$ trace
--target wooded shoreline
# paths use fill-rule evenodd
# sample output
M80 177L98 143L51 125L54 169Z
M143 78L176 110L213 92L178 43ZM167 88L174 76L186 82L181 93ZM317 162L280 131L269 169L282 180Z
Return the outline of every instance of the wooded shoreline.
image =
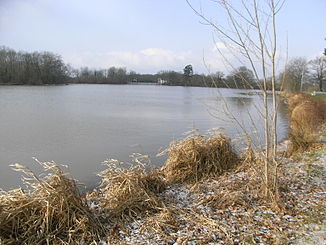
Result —
M220 71L215 71L208 74L199 74L193 71L192 65L186 65L183 71L159 71L155 74L141 74L123 67L111 67L103 69L92 69L87 67L75 68L64 62L61 56L50 52L16 52L15 50L5 47L0 47L0 85L25 85L23 84L31 85L88 84L130 84L139 82L146 83L155 83L163 85L178 86L210 87L225 88L254 89L262 89L263 80L255 78L253 71L245 66L241 66L232 70L228 75ZM298 70L297 63L302 61L293 60L284 71L281 71L276 82L275 90L298 91L306 90L313 91L323 91L324 87L323 80L317 81L314 75L314 69L311 70L311 77L307 78L304 84L301 75L302 71ZM267 89L272 87L270 77L267 80Z

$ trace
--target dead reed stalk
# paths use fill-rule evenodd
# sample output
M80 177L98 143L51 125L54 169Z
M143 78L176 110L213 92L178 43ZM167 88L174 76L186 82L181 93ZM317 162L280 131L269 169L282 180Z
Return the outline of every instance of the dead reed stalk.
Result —
M311 100L311 96L307 94L300 92L296 92L298 93L292 93L286 94L287 99L288 103L288 108L290 112L291 114L293 110L293 109L303 102Z
M102 181L102 187L101 191L102 195L101 206L106 212L110 219L125 221L138 216L145 215L149 213L154 212L161 208L162 204L157 197L157 194L161 192L165 189L165 183L159 171L157 170L152 170L147 173L144 166L138 165L128 168L120 165L124 164L116 160L109 160L105 162L108 168L101 173Z
M288 152L291 154L298 151L303 151L308 149L312 144L316 142L319 135L319 130L320 126L326 122L326 103L321 100L311 98L308 94L299 93L292 95L288 98L290 117L290 134L291 146Z
M196 182L207 177L215 177L220 175L224 172L238 165L239 159L232 146L229 138L221 134L217 134L212 136L194 135L183 140L172 143L166 151L168 158L165 165L162 169L167 181L173 183Z
M0 193L0 240L5 244L76 244L79 242L90 242L95 239L99 239L104 229L96 217L91 212L84 198L80 194L74 180L70 178L61 170L59 166L52 162L43 163L39 162L47 174L44 178L40 178L25 166L18 164L13 165L15 170L23 172L25 175L24 181L28 184L28 190L17 189Z

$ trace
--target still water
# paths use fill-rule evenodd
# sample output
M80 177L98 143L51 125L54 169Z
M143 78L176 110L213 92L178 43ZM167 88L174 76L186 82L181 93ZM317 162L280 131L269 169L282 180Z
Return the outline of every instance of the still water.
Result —
M209 129L219 127L232 137L238 136L240 130L225 114L225 109L233 114L251 132L256 131L261 135L263 125L258 118L257 108L262 103L259 95L243 90L221 89L186 87L175 87L151 85L69 85L67 86L0 86L0 188L7 190L20 186L20 175L10 169L9 164L18 163L24 164L33 170L38 171L38 164L31 158L35 157L41 161L52 161L69 166L74 178L79 180L90 188L96 186L99 180L96 174L105 167L101 164L105 159L112 158L124 161L130 161L129 155L134 152L147 154L151 157L153 164L162 165L164 158L155 155L165 149L172 140L184 138L183 133L197 127L203 134ZM280 139L286 136L287 126L285 107L281 105L278 128ZM251 121L255 123L255 129L251 125ZM250 111L252 120L247 116Z

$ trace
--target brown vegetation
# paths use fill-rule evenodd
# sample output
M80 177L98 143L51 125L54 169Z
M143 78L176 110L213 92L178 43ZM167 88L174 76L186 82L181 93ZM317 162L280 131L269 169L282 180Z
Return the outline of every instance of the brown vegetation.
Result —
M209 206L217 210L226 209L232 207L249 207L258 202L263 202L266 204L267 199L262 194L264 190L263 182L262 178L264 178L262 170L264 166L264 160L258 154L254 152L252 148L248 146L247 150L240 155L241 162L234 171L225 174L217 178L218 185L213 188L213 193L209 195L199 198L198 202Z
M229 138L221 134L218 134L211 137L207 137L200 135L196 135L177 142L173 142L167 150L168 158L163 169L164 174L167 181L173 183L196 182L203 178L219 176L226 171L235 167L239 162L239 158L233 149Z
M162 207L162 205L158 199L157 194L163 191L165 187L165 184L159 171L157 170L153 170L148 173L146 172L145 167L138 164L136 166L127 168L121 165L121 163L116 160L110 160L106 162L108 168L101 173L102 179L102 186L101 193L102 195L101 206L110 219L129 220L132 218L149 213L155 212L157 209Z
M288 109L291 113L292 112L294 108L303 102L311 99L311 96L307 94L303 93L286 93L284 96L288 98Z
M311 98L309 95L301 93L297 93L288 95L288 99L290 118L290 134L289 136L291 141L290 154L294 152L307 150L312 144L316 142L319 135L320 126L326 122L326 103L321 100Z
M67 177L65 173L54 163L41 163L42 167L49 172L46 177L41 179L23 165L15 164L15 170L24 172L29 179L27 183L30 186L28 190L17 189L0 193L0 243L7 244L71 244L83 241L88 242L98 239L103 231L102 225L90 210L84 198L82 198L73 179Z

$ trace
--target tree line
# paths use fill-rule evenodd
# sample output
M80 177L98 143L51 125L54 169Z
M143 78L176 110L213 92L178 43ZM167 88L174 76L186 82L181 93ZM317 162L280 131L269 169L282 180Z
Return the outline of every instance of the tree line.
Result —
M209 75L194 73L192 65L186 65L183 71L160 71L155 74L141 74L134 71L128 71L123 67L111 67L107 69L91 69L87 67L76 69L65 63L59 55L48 52L16 52L15 50L5 47L0 47L0 84L14 84L19 85L23 84L32 85L58 84L79 83L102 84L153 83L158 83L163 85L178 86L220 87L225 88L257 89L261 88L262 81L256 81L253 71L244 66L240 66L232 71L227 75L222 72L218 71ZM290 61L283 71L279 74L278 89L283 89L288 91L309 90L317 90L321 91L325 90L326 70L326 60L324 55L309 62L303 58L295 58Z
M282 86L283 90L294 92L292 91L326 91L326 83L325 85L326 77L326 54L318 57L309 61L302 57L294 58L289 61L284 70L280 75L280 80L282 80Z
M26 52L17 52L11 49L4 47L0 47L0 84L33 84L37 85L44 84L61 84L66 82L69 77L67 66L59 55L54 54L49 52L34 52L30 53Z

